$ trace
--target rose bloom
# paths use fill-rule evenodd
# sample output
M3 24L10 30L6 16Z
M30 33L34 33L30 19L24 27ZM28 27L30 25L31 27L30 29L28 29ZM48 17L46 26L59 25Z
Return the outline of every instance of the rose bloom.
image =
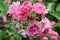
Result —
M27 9L22 6L21 6L17 9L16 13L17 17L20 21L27 21L28 17L30 14L31 13L27 10L25 10Z
M36 12L38 14L47 14L48 12L45 6L45 5L37 3L35 3L34 5L33 3L32 10L32 11Z
M53 32L52 30L51 35L54 36L58 37L58 33L54 31Z
M26 2L23 2L22 6L28 10L30 10L32 7L32 3L28 1L24 1Z
M42 20L41 32L43 36L49 34L51 28L50 27L50 21L44 16L43 15Z
M31 5L28 5L31 3L27 1L26 2L28 2L28 4L24 4L26 3L24 2L21 6L20 4L17 0L17 2L13 2L11 6L10 5L9 9L7 13L11 16L12 16L12 19L17 19L21 21L27 21L28 17L30 14L29 10L26 9L29 8L30 10ZM25 9L25 7L26 7L26 8Z
M51 36L50 40L57 40L58 36L58 33L52 30L50 32Z
M30 22L27 28L27 33L29 37L35 37L33 38L37 37L37 36L40 32L40 25L36 24L33 20L32 22Z
M50 40L57 40L57 37L55 36L51 36Z
M16 11L20 4L20 2L16 1L18 2L14 2L10 5L8 10L7 12L11 17L14 13L15 14Z
M27 11L25 14L19 15L18 19L22 21L27 21L28 17L28 15L25 15L29 13Z
M53 21L51 21L50 24L52 26L56 23Z

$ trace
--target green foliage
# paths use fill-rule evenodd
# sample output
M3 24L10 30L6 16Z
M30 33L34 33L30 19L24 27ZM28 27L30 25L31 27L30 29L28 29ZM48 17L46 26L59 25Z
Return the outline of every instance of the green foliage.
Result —
M52 29L59 33L60 36L60 30L59 32L60 28L60 24L58 23L56 23L53 27Z
M8 4L2 0L1 2L0 0L0 16L5 15L6 15L6 14L9 4Z
M51 15L55 17L59 20L60 20L60 13L54 12L49 14L51 14Z
M56 12L60 13L60 2L58 5L57 3Z
M37 2L35 1L37 0L28 0L31 1L33 3Z
M33 17L34 16L36 19L36 15L37 16L35 12L32 11L31 13Z
M56 2L58 0L47 0L45 1L52 2Z
M47 8L49 11L49 12L53 12L55 7L55 2L50 2L52 3L48 3Z

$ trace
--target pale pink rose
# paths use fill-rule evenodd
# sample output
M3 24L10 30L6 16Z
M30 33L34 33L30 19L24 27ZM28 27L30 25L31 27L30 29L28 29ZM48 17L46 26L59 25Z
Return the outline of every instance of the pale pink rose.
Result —
M35 3L34 5L33 3L32 11L36 12L38 14L47 14L48 12L45 6L45 5L37 3Z
M51 36L50 40L57 40L57 37L55 36Z
M5 0L5 2L10 3L13 1L11 0Z
M42 35L46 35L49 34L51 28L50 27L50 22L44 15L42 18L42 23L43 21L41 28Z
M10 5L9 9L7 13L11 16L12 16L12 19L17 19L21 21L27 21L28 17L30 14L29 10L26 10L28 9L24 7L31 7L27 5L29 4L29 3L25 6L24 5L20 5L20 2L16 1L18 2L13 2L11 6ZM27 0L27 2L28 2L28 1Z
M40 32L40 25L39 25L33 21L31 22L30 22L27 28L27 33L29 37L35 37L33 38L37 37L37 36Z
M47 37L43 37L39 40L48 40L48 38Z
M54 36L58 37L58 33L54 31L53 32L52 30L51 35Z
M50 28L49 34L51 34L53 30L51 29Z
M7 12L11 17L14 13L15 14L16 11L20 4L20 2L16 1L18 2L13 2L11 6L10 4L8 11Z
M50 36L55 36L57 39L59 37L58 33L54 31L51 29L49 33L50 34L52 35Z
M51 21L50 24L52 26L56 23L53 21Z
M49 25L50 27L50 21L47 17L43 16L42 17L42 22Z
M18 18L17 14L21 11L18 10L20 6L20 2L16 1L18 2L13 2L12 5L11 4L7 12L9 15L10 16L12 16L12 19L18 19Z
M37 0L38 2L42 2L44 0Z
M58 33L54 31L51 30L50 35L51 33L51 37L50 40L57 40L58 36Z
M26 2L23 2L22 6L28 10L30 10L32 7L32 3L28 1L24 1Z

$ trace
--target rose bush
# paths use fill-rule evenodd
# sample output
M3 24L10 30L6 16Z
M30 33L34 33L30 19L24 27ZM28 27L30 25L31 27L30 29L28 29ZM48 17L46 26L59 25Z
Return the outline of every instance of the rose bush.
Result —
M0 40L60 40L60 30L59 32L60 28L60 4L59 0L0 0Z

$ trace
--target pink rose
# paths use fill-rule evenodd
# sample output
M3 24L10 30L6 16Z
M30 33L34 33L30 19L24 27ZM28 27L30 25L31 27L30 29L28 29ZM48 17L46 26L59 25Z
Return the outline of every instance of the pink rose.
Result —
M42 22L49 25L50 27L50 21L47 17L43 16L42 17Z
M28 1L24 1L26 2L23 2L22 6L28 10L30 10L32 7L32 3Z
M58 33L54 31L51 30L50 35L51 33L51 37L50 40L57 40L58 36Z
M50 24L52 26L56 23L53 21L51 21Z
M24 2L21 6L20 3L21 2L16 1L18 2L13 2L11 6L10 5L9 9L7 13L11 16L12 16L12 19L17 19L21 21L27 21L28 17L30 14L29 10L26 10L28 9L24 7L32 7L29 5L30 3L31 2L25 1L29 3L27 5L23 5L26 3Z
M54 36L58 37L58 33L54 31L53 32L52 30L51 35Z
M20 8L19 7L16 13L17 17L20 21L27 21L28 17L30 14L31 13L24 8L23 7L22 5Z
M31 22L30 22L27 28L27 33L29 37L34 37L35 38L40 32L40 26L33 21Z
M42 33L44 36L49 34L50 28L46 28L44 29L43 27L44 31Z
M11 6L10 4L8 11L7 12L11 17L14 13L15 14L16 11L20 4L20 2L16 1L18 2L13 2Z
M43 4L35 3L34 5L33 3L32 11L36 12L38 14L47 14L48 12L46 8Z
M42 35L47 35L49 33L50 29L50 22L44 15L42 18L42 22L43 22L41 27L41 31Z
M51 36L50 40L57 40L57 37L55 36Z

